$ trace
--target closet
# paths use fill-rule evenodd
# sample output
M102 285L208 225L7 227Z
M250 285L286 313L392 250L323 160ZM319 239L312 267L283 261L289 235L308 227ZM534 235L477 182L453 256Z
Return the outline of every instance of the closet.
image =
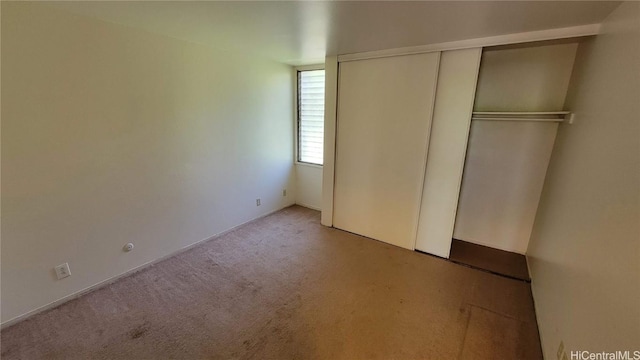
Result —
M336 121L333 183L332 226L391 244L449 258L453 241L457 241L520 254L526 251L558 127L567 124L573 115L563 107L571 76L578 40L571 39L508 45L345 60L338 62Z
M564 121L564 114L546 114L555 111L562 111L572 72L577 46L576 42L559 44L534 44L526 46L499 47L484 49L482 58L469 137L466 160L453 238L521 254L526 252L546 172L560 121Z

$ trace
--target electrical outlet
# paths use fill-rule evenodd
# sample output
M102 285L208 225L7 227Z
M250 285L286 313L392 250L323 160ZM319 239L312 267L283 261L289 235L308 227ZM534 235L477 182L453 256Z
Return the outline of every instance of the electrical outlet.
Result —
M256 199L256 206L260 206L261 204L261 199L257 198L259 199Z
M59 265L55 267L55 271L58 279L62 279L67 277L71 275L69 265L68 263L64 263Z
M283 197L286 197L287 194L286 189L283 189L282 194Z

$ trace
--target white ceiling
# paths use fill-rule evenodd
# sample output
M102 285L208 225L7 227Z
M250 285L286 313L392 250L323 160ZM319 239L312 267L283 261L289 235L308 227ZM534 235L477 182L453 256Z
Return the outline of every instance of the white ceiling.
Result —
M324 56L420 45L514 33L599 23L620 3L612 1L496 1L451 1L389 2L373 1L344 2L340 1L264 1L252 2L242 1L220 2L164 1L89 1L85 2L62 2L48 3L75 13L211 46L248 52L290 64L306 64L324 61Z

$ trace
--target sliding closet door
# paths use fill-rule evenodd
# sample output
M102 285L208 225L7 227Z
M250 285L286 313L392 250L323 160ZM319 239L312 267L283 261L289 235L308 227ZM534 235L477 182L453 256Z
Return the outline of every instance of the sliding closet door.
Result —
M409 249L414 248L424 175L439 61L439 52L345 62L339 64L338 104L333 223L335 227Z
M475 48L442 52L441 56L436 97L425 178L415 249L443 257L449 257L457 209L468 138L482 49Z

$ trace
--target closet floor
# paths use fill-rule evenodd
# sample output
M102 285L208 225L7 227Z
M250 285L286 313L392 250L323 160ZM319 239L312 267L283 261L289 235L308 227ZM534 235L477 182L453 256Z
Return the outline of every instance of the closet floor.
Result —
M455 239L453 239L450 255L450 260L456 263L466 265L493 273L529 282L530 280L525 256L520 254L509 252L475 244Z

